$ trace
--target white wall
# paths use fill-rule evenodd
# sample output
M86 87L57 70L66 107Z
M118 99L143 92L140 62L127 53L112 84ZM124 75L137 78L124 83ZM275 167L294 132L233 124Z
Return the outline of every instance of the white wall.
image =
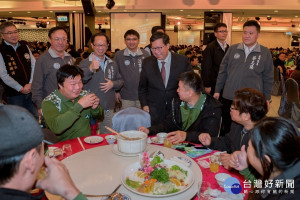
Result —
M265 46L268 48L273 48L277 47L290 48L291 40L291 36L281 32L261 32L258 41L261 45ZM232 32L232 44L240 43L242 40L242 32Z

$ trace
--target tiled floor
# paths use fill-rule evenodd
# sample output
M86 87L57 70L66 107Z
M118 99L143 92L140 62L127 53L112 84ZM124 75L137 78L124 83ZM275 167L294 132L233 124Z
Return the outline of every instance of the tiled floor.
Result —
M270 105L270 109L268 113L267 112L267 116L272 117L278 117L279 115L278 116L278 111L280 104L281 96L271 96L272 101Z

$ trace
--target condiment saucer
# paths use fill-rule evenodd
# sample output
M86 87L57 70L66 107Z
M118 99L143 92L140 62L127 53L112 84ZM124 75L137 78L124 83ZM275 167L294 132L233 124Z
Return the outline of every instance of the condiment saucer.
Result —
M127 157L133 157L137 156L143 152L135 153L124 153L119 151L117 144L114 144L112 150L113 153L120 156ZM146 149L145 152L147 149L146 147Z

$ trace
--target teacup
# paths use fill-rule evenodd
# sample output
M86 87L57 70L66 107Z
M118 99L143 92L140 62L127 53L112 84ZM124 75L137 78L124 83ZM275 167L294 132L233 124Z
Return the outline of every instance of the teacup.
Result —
M114 144L116 140L116 137L113 135L107 135L105 138L108 143L110 144Z
M163 132L157 134L158 142L162 144L163 142L164 144L164 141L167 137L168 134Z

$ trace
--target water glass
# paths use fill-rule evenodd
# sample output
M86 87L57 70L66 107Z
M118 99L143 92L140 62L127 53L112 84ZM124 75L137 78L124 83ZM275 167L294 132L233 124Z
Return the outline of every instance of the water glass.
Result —
M63 147L63 151L66 157L70 156L71 154L72 156L72 151L71 144L64 144Z
M211 155L210 158L210 171L214 173L218 172L219 170L219 156L217 155Z
M164 147L171 148L172 146L172 142L169 142L167 138L165 138L164 141Z
M209 182L203 181L201 182L199 182L198 185L198 193L197 191L198 200L208 200L210 199L210 195L209 193L211 189L211 186Z

